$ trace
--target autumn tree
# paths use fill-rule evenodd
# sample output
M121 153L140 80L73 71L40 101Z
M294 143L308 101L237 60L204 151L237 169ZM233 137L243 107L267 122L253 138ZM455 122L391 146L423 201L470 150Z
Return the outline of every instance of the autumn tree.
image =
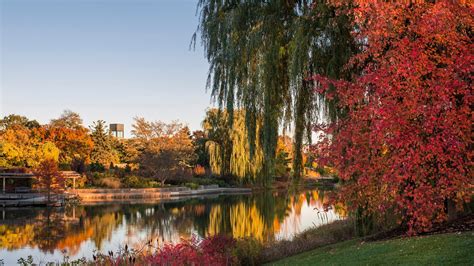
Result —
M402 2L360 1L357 8L350 10L355 18L354 34L362 52L352 58L349 68L360 70L348 81L334 80L319 76L315 77L319 85L316 92L338 99L338 108L347 113L334 123L318 128L327 132L317 151L321 162L335 166L343 183L340 193L341 199L347 201L351 210L370 215L378 215L392 209L401 216L403 224L413 233L429 229L433 224L447 219L447 213L451 207L460 208L472 195L472 97L473 50L473 10L457 2L440 1Z
M163 187L167 179L180 178L188 176L195 160L194 148L188 127L176 121L168 124L160 121L149 122L142 118L136 118L133 127L132 133L135 138L139 153L137 158L137 162L140 167L140 171L146 176L160 180Z
M64 189L64 178L60 172L58 166L57 161L52 158L48 158L43 160L35 170L34 173L36 177L36 186L42 190L46 191L47 195L47 202L51 204L51 194L59 192Z
M11 115L6 116L2 119L0 119L0 132L3 132L9 129L16 127L22 127L30 129L39 128L41 125L35 120L29 120L27 117L13 114L9 114Z
M44 140L40 137L39 128L28 129L27 127L16 124L15 125L7 129L0 134L0 167L17 167L34 168L45 158L51 158L58 159L60 151L53 142Z
M88 130L82 126L82 120L78 114L70 111L65 111L60 118L51 120L51 123L44 128L42 134L44 135L40 137L52 142L61 150L59 161L60 165L71 165L73 162L78 161L85 163L90 160L90 154L93 148L93 142Z
M292 141L290 137L286 136L279 136L276 153L275 169L275 173L276 177L289 177L291 169L292 164L291 166L293 156L292 151L293 153L292 146Z
M60 117L56 119L52 119L50 122L51 127L66 128L76 130L84 128L83 127L83 121L79 114L74 112L70 110L65 110L60 116Z

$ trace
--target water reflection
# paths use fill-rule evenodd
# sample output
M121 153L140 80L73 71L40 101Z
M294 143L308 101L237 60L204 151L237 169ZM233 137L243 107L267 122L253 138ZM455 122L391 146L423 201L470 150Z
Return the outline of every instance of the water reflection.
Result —
M120 245L126 244L135 248L141 248L144 243L150 240L157 244L180 241L181 238L189 238L194 234L206 236L222 233L229 234L235 237L253 237L263 242L278 239L288 239L306 228L332 222L345 216L345 207L335 206L325 213L323 206L325 202L324 192L313 190L288 195L288 192L264 192L253 195L224 196L196 199L170 203L136 204L113 204L73 207L59 210L35 209L2 210L0 225L0 256L6 264L16 263L17 259L31 254L38 260L61 260L63 250L72 258L91 257L94 250L108 251L118 249Z

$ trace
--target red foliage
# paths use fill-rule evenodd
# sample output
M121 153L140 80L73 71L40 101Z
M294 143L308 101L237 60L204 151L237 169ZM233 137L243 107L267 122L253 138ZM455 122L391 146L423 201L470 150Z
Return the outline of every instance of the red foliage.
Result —
M178 244L167 244L156 253L146 259L146 263L154 265L231 265L235 260L232 254L232 250L235 245L235 241L231 238L222 235L219 235L206 238L201 241L194 237L189 240L182 240L182 242Z
M238 262L233 252L236 242L233 238L223 235L216 235L201 240L194 236L189 240L181 239L182 242L177 244L167 244L161 248L157 248L155 252L142 254L142 250L136 250L130 249L126 246L122 249L115 253L110 250L107 254L97 253L93 255L93 261L95 265L165 265L169 266L192 265L234 265ZM151 242L146 245L152 247Z
M448 199L455 201L459 207L472 196L473 181L472 168L472 117L471 106L473 102L472 85L473 61L473 13L472 8L451 2L443 2L415 4L411 3L397 4L379 1L361 1L358 8L352 9L358 29L354 34L363 47L362 52L351 59L350 65L362 70L352 81L332 81L319 76L314 78L321 83L318 93L325 93L329 83L334 84L339 102L339 108L347 111L347 115L324 129L333 138L326 138L315 148L320 156L320 163L328 163L336 167L344 183L339 198L349 202L352 208L362 207L368 212L381 213L394 206L402 216L411 234L431 228L432 224L447 219L446 208Z

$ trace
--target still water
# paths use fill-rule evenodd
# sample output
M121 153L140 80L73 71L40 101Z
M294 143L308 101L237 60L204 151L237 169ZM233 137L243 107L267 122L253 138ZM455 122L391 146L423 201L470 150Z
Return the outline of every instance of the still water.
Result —
M90 259L95 251L115 251L126 244L137 249L150 240L159 245L164 243L177 242L182 238L189 238L194 235L205 236L223 233L237 237L253 237L263 242L284 239L290 239L296 234L308 228L323 225L345 217L344 208L333 207L323 212L323 205L327 198L322 191L308 190L294 193L283 192L263 192L250 195L226 195L205 197L165 203L121 203L81 206L50 210L37 208L31 209L0 209L0 257L6 265L15 264L19 258L32 255L35 262L62 261L64 254L72 259L85 257Z

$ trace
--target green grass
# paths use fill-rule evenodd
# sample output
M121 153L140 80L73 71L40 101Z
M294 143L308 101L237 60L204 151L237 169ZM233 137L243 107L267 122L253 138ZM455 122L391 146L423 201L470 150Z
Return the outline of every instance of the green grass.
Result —
M269 264L272 265L401 265L474 265L474 231L458 233L396 239L376 242L362 242L359 240L353 240L340 243L316 249Z

